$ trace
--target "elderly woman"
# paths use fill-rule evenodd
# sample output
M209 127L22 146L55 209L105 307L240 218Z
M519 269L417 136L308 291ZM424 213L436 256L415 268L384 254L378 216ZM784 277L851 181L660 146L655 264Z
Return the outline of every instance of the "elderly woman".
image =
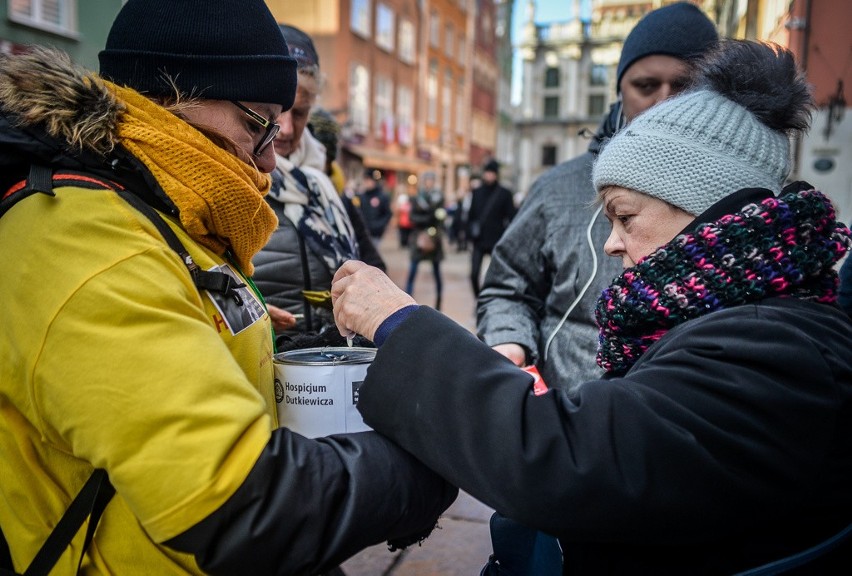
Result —
M114 574L317 574L364 548L389 539L400 546L426 536L457 491L389 440L373 432L309 439L278 425L270 318L249 280L253 257L265 244L278 222L264 199L275 162L272 141L278 129L275 120L293 104L297 70L278 25L262 0L127 0L111 27L98 74L75 67L65 55L45 48L0 59L0 270L0 462L0 522L17 573L59 573ZM47 540L56 556L37 554ZM75 531L88 517L88 530Z
M272 173L272 185L266 199L278 218L278 225L269 241L253 259L255 271L252 279L267 302L268 310L279 338L279 350L317 345L318 334L328 329L325 344L342 343L334 329L329 291L333 275L345 260L362 258L361 249L354 227L343 201L325 171L327 158L325 148L306 128L323 80L318 56L311 38L300 29L283 23L280 28L297 65L298 77L297 90L292 108L278 116L277 121L281 128L274 139L275 167Z
M774 46L729 41L703 63L698 87L643 112L607 145L594 168L594 182L613 228L605 249L626 267L599 299L596 314L600 329L599 365L607 371L605 378L586 382L572 393L544 387L447 318L413 302L373 269L351 262L338 272L332 289L338 329L359 331L381 346L361 390L359 407L367 423L392 438L452 482L506 516L560 538L566 574L729 574L796 553L831 538L852 521L852 323L835 305L838 280L834 265L850 247L850 230L836 221L830 200L803 182L781 189L790 170L789 134L806 127L811 100L790 53ZM812 559L810 574L849 573L852 539L846 539L832 553Z

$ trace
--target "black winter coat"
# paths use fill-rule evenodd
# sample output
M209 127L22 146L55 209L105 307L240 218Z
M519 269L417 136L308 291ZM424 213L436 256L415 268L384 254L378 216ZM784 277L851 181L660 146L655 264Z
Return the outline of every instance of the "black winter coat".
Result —
M519 522L558 536L564 549L565 575L702 575L730 574L803 550L835 534L852 521L852 321L835 307L791 298L778 298L718 311L677 326L653 345L624 376L586 382L573 393L555 389L536 397L531 392L532 378L464 329L430 308L421 307L397 327L380 349L361 390L359 407L367 422L474 497ZM852 565L852 539L847 539L837 554L838 568L818 567L815 574L848 574Z
M421 191L411 199L411 209L410 216L413 226L413 233L408 244L411 260L433 260L440 261L444 259L443 236L444 217L446 213L443 207L444 201L443 194L438 190L431 191ZM418 247L418 239L421 234L427 234L433 238L435 245L435 251L426 254Z
M392 212L390 204L390 198L380 185L377 185L373 188L362 192L358 197L360 210L367 228L371 236L376 237L381 237L386 229L392 216Z
M477 247L484 250L491 250L503 234L516 212L512 192L496 183L491 185L484 184L473 191L471 204L468 214L468 236ZM479 234L474 233L478 226Z

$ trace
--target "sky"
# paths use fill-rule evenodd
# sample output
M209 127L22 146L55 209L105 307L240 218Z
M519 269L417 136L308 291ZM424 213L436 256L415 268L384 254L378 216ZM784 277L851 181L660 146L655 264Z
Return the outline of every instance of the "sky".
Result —
M566 21L573 18L573 0L536 0L535 20L537 24L542 24L547 22ZM527 0L514 0L514 4L512 28L512 36L513 48L517 43L520 37L520 32L526 18L526 12ZM520 85L521 65L518 53L515 49L514 56L512 87L512 102L516 105L520 100ZM587 6L590 0L581 0L582 5Z

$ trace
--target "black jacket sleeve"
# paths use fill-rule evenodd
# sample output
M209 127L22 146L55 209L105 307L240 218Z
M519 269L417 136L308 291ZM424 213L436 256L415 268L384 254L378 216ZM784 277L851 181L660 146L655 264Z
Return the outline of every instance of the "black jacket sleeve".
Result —
M571 540L675 543L718 536L743 518L766 521L800 504L803 492L813 495L813 508L852 501L851 497L825 478L834 475L825 451L842 437L837 426L852 429L842 416L852 393L845 375L851 370L847 346L852 346L847 318L825 306L790 301L783 306L810 309L798 316L782 307L744 306L714 313L679 327L658 342L624 377L585 382L575 394L553 389L538 397L531 392L532 377L441 314L423 306L410 315L381 346L360 391L359 408L367 424L391 438L464 491L518 522Z
M254 574L305 575L321 573L367 547L387 540L402 547L426 537L435 526L438 517L455 499L458 491L393 443L375 432L368 432L309 439L282 428L276 431L244 483L225 505L189 530L165 543L169 547L195 555L198 565L209 574Z

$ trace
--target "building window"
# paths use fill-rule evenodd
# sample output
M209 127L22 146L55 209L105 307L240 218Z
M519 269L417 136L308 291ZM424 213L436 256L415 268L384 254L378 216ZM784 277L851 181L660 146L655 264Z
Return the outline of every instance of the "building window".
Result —
M480 20L481 25L480 30L481 37L484 44L488 45L492 44L493 40L493 33L494 31L492 23L491 15L486 13L487 14L483 14Z
M556 67L547 67L545 74L545 82L544 84L546 88L554 88L559 87L560 83L560 70Z
M398 54L401 60L409 64L415 63L415 32L413 23L408 20L401 20L399 27Z
M593 64L590 71L590 84L594 86L604 86L608 84L608 75L609 69L607 65L599 64Z
M452 23L448 23L446 27L445 34L445 52L446 56L450 57L454 57L455 41L455 31L454 27Z
M458 41L458 60L461 65L464 66L466 59L466 42L464 36L460 34Z
M365 37L370 37L371 33L371 0L352 0L351 11L351 19L350 26L353 31Z
M430 45L436 48L440 46L440 18L437 11L432 11L430 15L430 19L429 23Z
M77 32L76 13L76 0L11 0L8 10L9 18L13 21L30 26L64 34L72 34Z
M544 98L544 118L555 118L559 116L559 96L548 96Z
M446 71L444 84L442 88L442 121L441 125L444 136L449 136L452 125L452 118L453 112L452 107L453 77L451 71Z
M437 124L438 94L438 77L437 64L434 60L430 65L427 81L427 123L434 125Z
M556 165L557 147L554 145L543 145L541 150L542 154L542 166L547 167Z
M384 76L377 76L374 103L375 114L374 115L374 134L384 142L394 142L395 124L392 105L393 91L393 82L388 78Z
M589 116L599 116L604 113L605 105L605 96L601 94L594 95L590 95L588 100L589 104Z
M365 66L356 64L351 67L349 94L350 92L349 106L350 110L349 115L352 127L354 131L360 134L366 134L369 129L370 76L369 72Z
M465 106L464 86L464 82L460 79L457 86L456 115L456 133L462 136L465 132L465 123L466 113L469 108Z
M399 86L397 90L397 139L400 144L406 146L410 146L413 141L413 126L414 122L413 91L408 86Z
M376 17L376 45L390 52L394 51L395 29L395 17L392 9L383 3L378 3Z

